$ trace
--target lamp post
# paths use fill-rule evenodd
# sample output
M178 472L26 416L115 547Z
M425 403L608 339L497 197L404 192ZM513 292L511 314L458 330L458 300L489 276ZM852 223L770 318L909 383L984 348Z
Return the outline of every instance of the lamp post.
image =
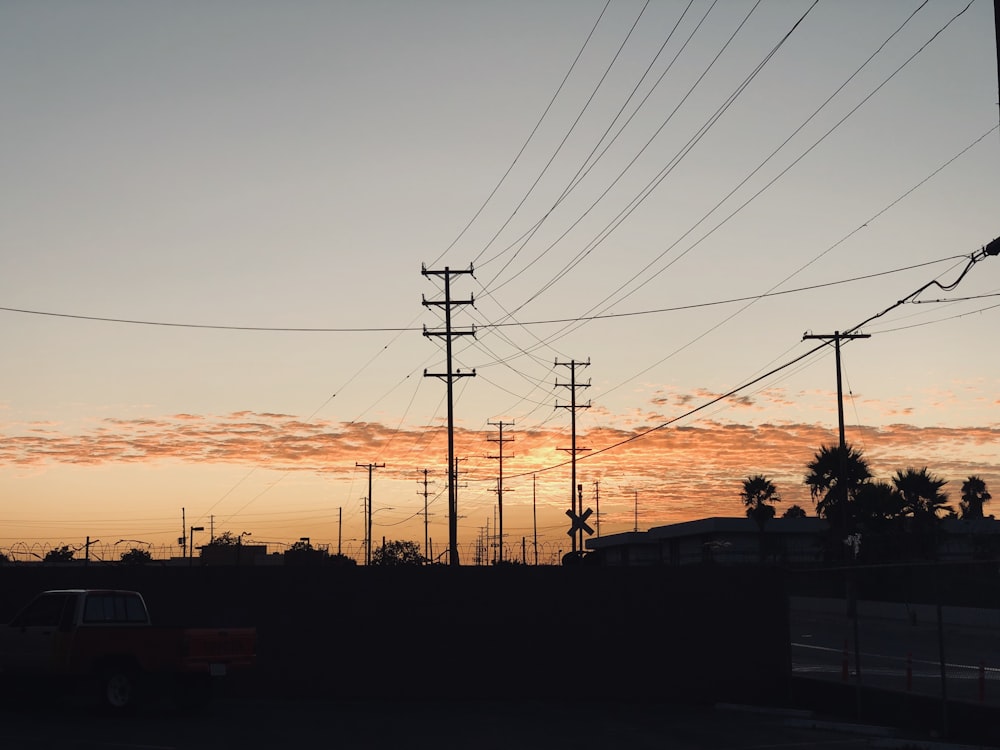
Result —
M189 535L190 545L189 560L193 560L193 553L195 548L193 534L197 531L204 531L204 526L191 526L190 529L190 537Z

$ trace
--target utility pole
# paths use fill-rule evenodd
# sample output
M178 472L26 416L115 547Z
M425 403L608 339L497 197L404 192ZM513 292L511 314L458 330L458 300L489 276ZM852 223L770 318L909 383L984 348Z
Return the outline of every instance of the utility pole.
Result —
M835 352L838 415L839 435L839 447L838 494L843 493L839 500L846 534L850 532L848 513L847 461L842 386L840 343L842 339L848 340L870 338L869 334L852 334L836 331L832 334L803 334L803 340L816 339L834 342Z
M534 557L535 565L538 566L538 551L537 528L537 475L533 473L533 507L532 505L533 515Z
M380 468L384 468L386 464L364 464L356 463L356 467L366 468L368 472L367 522L367 539L365 557L365 562L366 566L371 564L372 530L372 474L374 469Z
M555 362L555 366L564 366L570 369L570 383L555 383L556 387L568 387L570 391L570 404L564 405L556 404L556 408L569 408L571 415L571 447L558 449L570 452L571 456L571 510L574 520L577 516L576 497L577 490L576 471L576 457L578 452L589 450L589 448L579 448L576 444L576 413L578 409L590 408L590 402L583 404L577 404L576 392L578 388L590 387L590 383L578 383L576 379L576 368L590 366L589 358L586 362L578 362L574 360L565 363ZM571 529L572 550L575 554L577 548L576 535L575 530ZM582 553L583 547L582 529L580 535L580 550ZM582 513L582 506L579 512Z
M442 271L431 271L422 266L422 276L443 276L445 297L444 301L429 301L422 298L422 305L443 307L445 314L445 331L431 331L424 327L423 333L424 337L435 336L444 337L446 346L446 373L429 373L425 368L424 377L439 377L446 382L447 394L448 443L448 464L449 476L456 468L454 453L454 410L453 387L456 378L475 376L475 369L470 373L464 373L453 368L453 341L456 337L466 335L475 335L475 329L455 330L452 325L452 306L465 304L474 305L474 300L471 294L468 300L451 300L451 276L457 274L473 274L472 264L466 271L455 271L447 267ZM457 538L457 475L449 483L449 565L458 566L459 560Z
M339 557L342 552L342 507L338 507L338 548L337 553Z
M487 456L488 459L499 459L499 477L497 486L498 504L498 522L497 531L499 539L499 562L503 563L503 494L504 490L503 483L503 468L504 454L503 447L505 442L512 442L514 438L504 438L503 431L505 426L513 426L514 422L503 422L502 420L498 422L487 422L488 425L498 427L500 435L496 438L487 437L487 441L499 443L498 456Z
M187 558L187 531L185 513L185 509L186 508L182 507L182 534L179 541L183 548L183 557Z
M424 515L425 537L425 558L430 562L429 529L428 502L428 476L429 470L425 468L423 471L423 491L417 493L423 495L424 501Z
M601 536L600 527L599 491L599 481L595 481L594 485L596 512L596 535L599 540Z
M812 339L834 342L835 353L839 437L838 491L840 508L845 535L845 541L854 530L849 518L847 474L847 448L845 434L842 386L840 343L842 339L852 340L871 337L866 334L844 334L836 330L833 335L803 334L803 340ZM848 571L848 577L846 586L847 614L852 623L855 656L856 708L859 717L861 713L862 678L860 658L859 627L857 615L857 594L853 571ZM857 553L850 553L852 563Z

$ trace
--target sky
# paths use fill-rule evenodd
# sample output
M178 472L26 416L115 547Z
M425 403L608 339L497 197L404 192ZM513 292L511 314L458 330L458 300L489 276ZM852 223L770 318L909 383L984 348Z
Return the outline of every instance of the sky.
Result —
M964 479L978 474L1000 498L999 258L972 259L1000 233L1000 117L993 3L984 0L872 3L860 0L451 2L63 1L0 3L0 334L0 549L25 559L66 543L108 560L139 541L160 555L179 554L178 538L197 525L196 545L225 530L280 549L301 538L359 558L368 496L375 539L411 540L438 558L448 543L446 347L444 270L450 273L455 438L459 548L466 561L496 533L502 504L505 556L549 561L568 548L575 415L576 479L602 535L713 516L740 516L742 480L759 473L774 481L782 502L816 512L802 479L815 452L838 441L837 371L830 341L804 337L859 330L871 337L842 342L845 438L864 453L879 480L909 466L936 474L956 509Z

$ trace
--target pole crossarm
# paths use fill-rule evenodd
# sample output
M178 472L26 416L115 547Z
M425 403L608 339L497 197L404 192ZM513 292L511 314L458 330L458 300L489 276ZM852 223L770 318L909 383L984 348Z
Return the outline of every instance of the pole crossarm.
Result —
M487 421L487 425L497 427L499 432L498 437L487 437L487 441L498 443L499 450L497 456L488 455L487 459L497 459L499 463L499 475L496 490L498 501L498 525L497 529L499 544L498 561L503 563L503 495L505 490L503 483L503 467L504 459L513 455L504 456L504 444L515 440L511 437L504 437L504 427L514 426L513 422L500 421L496 422Z
M366 464L356 463L356 467L368 469L368 495L366 499L366 510L367 520L366 527L365 562L366 566L371 564L372 530L372 475L374 470L380 468L384 468L386 464L370 463Z
M422 304L426 307L442 307L445 315L445 327L443 331L424 328L423 333L425 337L434 336L444 338L446 351L446 371L442 373L432 373L425 370L424 377L436 377L445 381L447 392L448 433L449 547L449 565L456 566L460 564L458 551L457 532L457 467L455 459L454 434L454 382L457 378L475 376L475 370L464 373L453 367L453 340L460 336L475 335L475 328L460 330L453 327L452 320L452 309L457 305L474 305L474 300L471 294L468 300L453 300L451 294L452 276L466 274L473 275L473 268L471 263L467 270L456 270L446 267L441 270L429 270L422 264L421 275L442 277L444 281L444 300L428 300L422 296Z
M568 368L570 372L570 383L555 382L555 387L565 387L570 389L570 403L566 405L556 404L556 408L566 408L570 410L571 420L571 447L558 449L569 451L571 458L571 496L570 511L573 517L577 517L577 498L576 457L578 452L590 449L577 447L576 420L576 413L579 409L590 408L590 402L578 405L576 397L578 388L590 387L590 382L584 383L578 383L576 379L576 369L589 366L590 362L589 357L586 362L572 360L568 362L555 361L555 366L563 366ZM575 527L570 534L572 541L572 552L577 553L577 536ZM583 531L580 529L579 536L580 553L583 551ZM582 497L580 503L580 512L582 512Z

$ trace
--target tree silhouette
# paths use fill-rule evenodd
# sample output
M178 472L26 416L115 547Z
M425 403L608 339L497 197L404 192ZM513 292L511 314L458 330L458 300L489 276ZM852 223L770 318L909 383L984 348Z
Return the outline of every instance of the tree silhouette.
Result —
M416 566L423 565L425 560L417 543L410 541L387 541L381 546L372 551L371 564L381 566Z
M809 471L804 480L816 505L817 514L828 521L833 528L847 529L855 520L851 504L862 486L872 478L868 463L861 453L848 444L843 452L839 446L823 446L806 467ZM841 488L841 459L843 455L845 486Z
M758 527L759 533L759 553L760 561L763 562L765 557L764 548L764 527L775 515L776 511L772 503L780 502L780 497L774 484L763 475L755 475L744 480L741 494L741 498L745 507L746 516L754 521Z
M942 518L940 514L952 510L946 504L948 495L940 491L947 481L935 476L925 467L918 471L912 468L897 472L891 481L901 496L903 513L910 516L921 523Z
M223 532L219 535L212 538L209 543L210 545L223 546L235 546L241 544L241 538L235 535L229 530Z
M991 500L991 496L983 479L976 475L970 475L963 483L961 488L960 515L961 519L980 519L984 517L983 506Z
M944 514L954 512L947 504L947 494L940 491L947 481L931 474L925 467L918 471L912 468L897 471L892 481L901 498L903 515L911 518L911 530L921 548L920 551L923 557L934 557L940 532L940 523Z
M901 556L903 505L902 496L892 484L884 481L867 482L859 488L855 501L855 516L857 529L862 535L864 543L861 549L861 557L869 561L881 559L893 559Z
M75 552L72 548L67 545L63 545L62 547L50 549L43 558L43 562L64 562L73 560Z
M152 561L152 556L150 552L144 549L133 547L122 554L120 559L123 564L130 565L143 565Z
M800 505L795 504L790 506L783 512L781 517L795 519L807 517L807 513Z

